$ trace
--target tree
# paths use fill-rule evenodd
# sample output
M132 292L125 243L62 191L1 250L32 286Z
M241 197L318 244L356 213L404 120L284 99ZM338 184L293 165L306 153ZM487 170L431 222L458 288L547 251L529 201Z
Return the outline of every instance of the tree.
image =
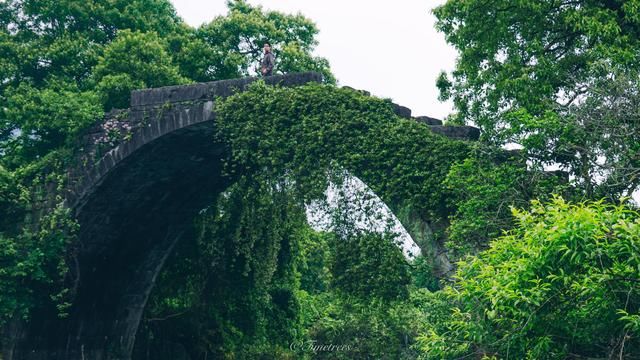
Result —
M442 99L453 99L457 112L453 120L472 123L481 127L485 141L500 144L514 142L522 144L532 160L542 164L557 163L579 178L578 183L589 196L599 180L593 165L600 155L611 161L615 160L611 153L601 153L608 130L595 132L580 118L566 115L567 108L578 106L588 99L603 101L599 79L612 79L622 77L632 81L632 87L637 88L640 65L640 8L637 1L546 0L540 1L469 1L451 0L433 11L437 18L437 28L445 34L447 41L460 52L456 68L450 75L442 74L438 82ZM634 138L615 138L616 146ZM618 118L616 126L631 120ZM592 123L606 120L598 117ZM613 197L620 195L614 191Z
M102 114L102 108L98 96L93 91L81 91L75 84L51 79L45 87L39 88L27 82L21 84L14 88L8 88L5 94L4 108L1 114L2 127L8 132L0 151L4 155L1 160L12 169L42 157L51 151L61 147L73 145L78 135L91 124Z
M510 212L511 207L527 208L531 199L548 199L552 193L561 193L567 185L563 178L553 173L545 173L534 168L528 169L524 159L519 152L496 151L492 153L487 147L481 146L475 149L476 155L452 166L445 180L447 200L451 210L450 223L446 230L447 234L447 247L455 258L486 249L490 240L502 235L503 231L511 229L513 225L513 217Z
M52 75L81 83L88 78L92 68L96 63L102 47L115 39L118 31L126 29L144 32L156 32L162 37L179 30L182 22L168 0L117 0L113 1L101 0L78 1L72 0L54 1L50 0L9 0L0 5L4 16L0 17L3 31L12 41L13 55L11 59L17 66L17 72L10 79L17 82L25 80L33 81L38 87Z
M59 1L10 0L0 3L0 122L0 161L10 170L34 161L63 146L70 146L80 133L102 116L103 108L96 91L95 76L91 75L109 43L117 37L120 30L156 32L163 35L180 30L182 21L176 15L169 1L165 0L108 1L104 0L75 1L69 0ZM126 60L130 55L111 49L109 53L119 56L123 64L132 64ZM108 77L101 85L103 94L108 87L113 93L113 86L107 86ZM106 66L102 63L101 74L107 74ZM128 90L134 81L124 82ZM138 43L141 52L146 44ZM135 85L144 86L141 81ZM167 76L162 74L160 80ZM111 57L111 62L117 61Z
M97 85L96 89L101 95L106 110L114 107L127 108L129 104L129 95L132 90L143 88L148 88L187 83L189 80L181 76L178 68L173 62L171 57L166 49L167 44L154 33L131 32L127 29L119 32L115 40L104 49L104 55L100 57L97 64L93 70L93 76Z
M260 7L253 7L244 0L228 0L229 14L226 16L219 16L211 22L200 27L197 31L197 37L202 41L210 46L212 58L206 75L210 79L233 78L257 73L259 59L262 55L262 47L265 41L269 41L272 46L272 50L277 59L276 72L288 72L313 70L323 74L327 82L334 83L335 79L329 69L329 65L326 59L313 56L312 52L317 44L316 37L318 30L312 22L300 14L296 15L287 15L279 12L265 11Z
M589 94L579 103L575 103L558 109L559 119L564 120L555 124L563 126L562 136L558 138L558 145L553 147L554 158L570 165L587 194L597 198L606 197L612 201L617 201L619 195L630 196L640 184L640 82L637 76L620 72L594 81Z

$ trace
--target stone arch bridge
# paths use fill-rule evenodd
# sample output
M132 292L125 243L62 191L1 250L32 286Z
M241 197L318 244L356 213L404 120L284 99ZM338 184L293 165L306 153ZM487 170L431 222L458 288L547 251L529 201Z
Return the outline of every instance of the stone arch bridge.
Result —
M147 300L159 272L175 244L188 232L191 219L229 185L221 173L221 160L224 156L225 145L214 141L215 123L214 101L246 88L255 78L244 78L199 84L134 91L131 96L130 109L111 112L86 136L83 165L70 172L71 184L66 200L80 224L76 269L72 271L77 278L76 296L68 320L59 320L51 313L34 314L30 323L15 331L10 346L5 349L4 359L130 359L135 337ZM446 127L438 120L427 117L412 117L417 121L425 123L435 132L449 137L466 140L477 140L480 131L471 127ZM318 73L296 73L265 78L267 84L293 86L322 81ZM415 224L415 219L401 219L414 239L424 238L430 230L427 223ZM401 117L412 118L410 109L394 104L394 111ZM447 268L446 256L441 258L442 267Z

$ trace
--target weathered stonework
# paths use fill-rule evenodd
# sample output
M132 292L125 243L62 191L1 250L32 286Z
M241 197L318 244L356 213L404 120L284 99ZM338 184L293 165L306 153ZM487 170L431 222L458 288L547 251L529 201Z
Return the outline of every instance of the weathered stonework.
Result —
M430 129L435 133L454 139L463 140L470 140L475 141L479 139L480 135L480 130L477 128L469 126L450 126L434 125L430 125Z
M420 116L413 118L417 121L423 123L427 125L443 125L442 121L441 120L426 116Z

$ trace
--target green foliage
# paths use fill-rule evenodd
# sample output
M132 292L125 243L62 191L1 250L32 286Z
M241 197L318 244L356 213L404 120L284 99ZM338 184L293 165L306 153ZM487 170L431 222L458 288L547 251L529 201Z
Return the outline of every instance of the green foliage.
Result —
M6 105L1 114L8 128L16 129L3 145L3 149L6 153L2 160L8 167L13 168L29 163L64 145L73 145L80 132L93 122L102 112L98 97L94 92L88 91L82 92L73 84L53 80L44 88L37 88L25 82L14 88L10 88L5 92L6 100Z
M468 342L461 341L455 337L456 331L460 326L464 325L464 321L456 322L453 321L452 310L455 311L451 300L447 294L443 291L430 292L422 290L414 292L413 297L415 306L420 310L422 318L422 325L416 338L416 342L413 347L418 351L418 359L424 360L439 359L459 359L469 355L469 346Z
M8 169L14 169L36 159L61 146L70 146L69 141L76 138L80 132L102 116L102 108L91 75L106 45L116 38L117 32L124 29L136 31L153 31L164 35L177 29L180 22L169 2L164 0L142 1L115 1L95 0L80 2L67 0L55 1L10 0L2 3L0 46L3 60L0 71L0 160ZM119 55L126 59L130 54L123 53Z
M114 107L125 108L129 106L129 94L133 89L160 87L168 85L185 84L188 80L180 76L178 67L174 65L171 57L166 50L167 45L154 33L131 32L127 29L119 32L115 40L106 47L93 72L96 84L96 89L102 96L105 109L110 109Z
M604 76L594 82L590 89L590 94L581 102L559 109L558 112L563 120L561 123L563 136L559 138L558 145L553 147L553 158L569 165L574 172L587 196L594 198L605 197L614 202L622 195L627 196L631 194L638 188L640 181L639 174L640 164L637 157L640 141L640 118L637 110L640 105L640 84L638 76L632 72L619 71L610 76ZM542 125L538 128L550 125Z
M176 14L170 1L164 0L135 0L131 1L119 0L112 1L92 0L81 2L70 0L8 0L6 7L15 9L19 6L25 15L24 24L28 26L29 31L38 32L42 31L47 35L55 36L58 32L66 30L73 32L87 33L93 41L104 43L113 39L118 29L131 29L145 32L154 31L164 35L175 30L182 21Z
M512 221L510 206L521 206L526 203L525 194L528 189L527 185L528 175L526 169L522 165L516 166L510 163L500 164L494 164L489 160L470 158L461 163L454 165L448 175L446 183L447 188L453 195L449 200L457 209L451 220L451 224L448 229L448 248L459 254L465 254L485 248L490 240L498 236L502 231L511 227Z
M360 93L324 85L310 85L294 89L269 87L259 84L218 104L219 135L231 146L231 159L226 166L227 175L241 180L221 197L216 216L205 221L209 242L202 242L192 254L208 267L194 272L205 275L205 285L197 285L204 280L199 277L186 290L189 299L197 298L197 303L178 301L182 308L167 308L176 293L160 290L154 296L147 318L166 318L168 314L180 314L166 324L177 333L193 334L205 329L214 329L209 336L200 336L204 344L189 346L203 352L255 356L251 349L274 351L288 344L283 340L308 339L312 331L296 324L299 312L303 325L324 311L324 306L335 306L334 300L324 303L328 293L343 294L345 306L342 311L346 314L356 308L357 325L350 327L346 321L341 332L325 332L324 326L313 331L326 340L342 332L347 339L354 332L361 332L370 319L371 313L380 313L379 327L364 339L353 338L363 353L372 349L383 355L389 346L379 346L388 331L398 332L390 343L406 352L413 335L407 335L402 315L389 310L380 311L384 303L395 308L404 306L398 301L407 299L410 280L408 265L393 241L393 236L362 232L339 232L347 238L309 232L303 218L291 226L275 217L282 205L270 206L279 189L285 191L299 209L314 199L322 199L329 181L340 181L341 166L370 176L387 176L391 162L401 162L396 171L404 179L431 181L438 186L442 180L425 169L418 170L426 179L413 175L417 170L411 165L419 161L411 157L398 159L409 153L385 151L385 156L377 156L385 148L399 149L406 143L421 147L422 163L438 164L439 173L446 173L451 163L438 156L440 148L444 148L449 160L458 150L461 159L467 149L464 143L451 141L432 134L426 127L395 117L390 103L364 96ZM162 276L169 290L177 279L184 285L184 273L169 267ZM410 184L406 180L393 185L399 199ZM387 139L384 146L366 138ZM311 303L315 310L296 310ZM220 304L214 309L200 304ZM427 184L417 183L419 188L431 188ZM276 342L275 329L283 342ZM424 209L428 205L416 204L416 208ZM433 197L442 195L433 189ZM295 305L301 296L303 305ZM277 303L290 305L273 307ZM156 328L154 334L162 333Z
M23 218L25 210L25 191L20 186L17 181L14 174L0 166L0 233L6 233L10 234L14 233L19 229L14 219Z
M64 206L60 195L65 183L65 176L59 174L60 168L64 167L65 161L64 154L53 153L29 167L21 168L19 172L11 174L5 171L0 171L0 210L11 217L4 219L0 231L0 291L3 295L0 299L0 326L5 324L10 318L29 318L34 307L53 307L60 317L66 316L71 294L68 261L74 255L72 251L68 251L76 236L78 226L69 209ZM38 210L36 204L52 203L48 212L20 227L14 220ZM24 179L30 179L27 187L18 181Z
M409 269L401 251L395 243L393 236L366 232L362 234L357 234L345 239L335 239L332 243L333 255L331 263L331 272L333 276L333 286L348 295L365 299L375 298L384 301L399 300L408 298L408 286L410 282Z
M430 291L436 291L440 289L440 282L438 278L434 275L433 266L430 261L423 255L418 256L410 262L411 275L412 279L412 283L415 288L422 289L426 289Z
M302 326L305 336L300 340L293 342L293 348L299 357L319 359L352 359L366 358L389 359L414 359L417 353L411 348L419 331L423 326L422 322L423 316L407 286L409 282L408 264L392 241L394 236L374 233L364 233L349 239L341 239L335 236L329 237L324 240L330 244L330 252L325 260L333 280L328 291L311 294L303 290L299 292Z
M63 79L67 82L76 82L81 89L86 90L86 81L103 47L114 39L119 30L127 29L144 32L155 32L163 36L176 31L182 22L176 15L171 3L166 0L144 0L122 1L91 0L82 2L71 0L56 1L50 0L8 0L1 4L4 16L0 20L2 24L3 52L12 65L9 72L3 72L2 85L16 85L22 81L29 81L39 88L50 77Z
M324 294L326 297L316 297L309 303L303 303L303 307L307 312L310 307L319 311L309 316L307 327L310 336L304 341L295 343L295 348L310 358L317 359L414 359L416 355L415 351L411 349L414 339L422 326L422 313L410 302L399 302L389 303L372 300L357 300L353 298L346 298L334 297L330 294ZM321 345L335 345L337 350L330 351L322 350Z
M298 239L300 252L296 259L295 269L298 274L300 285L300 289L310 294L315 294L327 291L330 285L331 278L330 267L330 257L331 251L330 242L330 238L333 234L314 231L310 229L301 233Z
M256 84L248 90L219 103L217 109L220 137L230 144L231 158L225 169L230 175L251 174L260 181L279 179L291 186L294 197L306 203L322 198L329 182L340 185L345 169L367 183L392 209L410 206L426 216L444 220L447 209L442 183L452 163L469 155L468 144L434 135L426 126L396 117L389 102L365 96L355 91L316 84L295 88L277 88ZM422 320L409 292L410 279L409 266L394 243L394 237L359 230L351 224L344 224L345 217L336 214L332 217L335 234L329 237L312 236L317 242L301 241L301 254L312 257L299 261L300 279L308 279L310 271L319 281L304 281L304 290L298 292L304 336L296 349L300 355L321 358L410 358L416 356L411 347ZM348 350L326 352L314 351L312 344L337 345ZM330 256L326 258L323 242L328 242ZM422 267L422 279L426 281L428 272ZM327 292L318 290L329 285Z
M325 280L326 291L307 291L303 286L297 294L300 302L300 314L303 336L293 342L291 348L298 358L339 359L369 358L396 359L414 358L415 354L411 346L421 326L421 315L413 300L409 298L407 264L400 251L391 241L393 237L388 234L364 233L349 239L340 239L334 233L316 234L317 243L303 242L300 246L300 263L308 263L309 259L304 259L305 254L313 254L314 264L324 264L324 269L304 267L297 268L303 279L311 275L328 272L332 281ZM308 251L328 246L328 252Z
M0 3L0 113L0 163L12 170L63 146L102 117L103 110L128 107L130 91L135 89L239 77L249 74L261 55L259 42L266 38L274 42L275 51L282 63L278 68L281 72L316 70L324 74L327 81L334 81L325 59L312 56L317 30L311 22L300 15L293 16L275 12L267 12L238 0L229 4L230 12L199 29L190 28L179 18L168 0L118 0L60 1L8 0ZM246 52L247 40L259 47L250 54Z
M531 199L544 199L552 193L562 192L568 184L563 184L563 178L534 169L528 169L520 154L501 150L496 154L479 151L487 148L478 148L474 156L452 166L444 183L447 192L450 196L447 199L451 209L450 224L447 230L447 248L458 256L476 252L486 248L490 240L499 236L513 226L513 218L510 211L511 207L526 207Z
M0 284L0 290L3 295L0 299L0 325L4 325L10 318L29 318L32 307L39 306L48 306L51 300L57 302L59 316L67 316L66 310L69 305L66 301L68 297L68 289L64 288L64 279L68 270L65 255L65 250L70 243L78 226L70 216L67 209L60 206L42 219L42 227L36 232L25 232L16 237L8 237L0 233Z
M201 216L196 227L198 233L182 242L160 277L159 285L149 302L138 350L142 353L168 342L180 343L192 357L201 357L208 354L216 358L257 358L275 353L284 353L289 343L299 332L299 305L295 292L299 285L296 279L294 260L298 253L297 239L308 234L304 210L290 195L286 185L281 183L259 183L244 177L220 196L217 203ZM164 356L159 352L156 357Z
M534 115L542 115L548 107L548 101L553 101L558 91L563 91L569 98L578 92L580 85L594 76L593 72L603 62L637 68L639 9L635 1L558 1L552 0L515 2L504 0L485 2L478 0L467 1L451 0L435 9L434 13L438 19L436 27L445 34L446 38L461 54L451 80L445 74L439 82L443 97L453 98L460 116L476 122L492 137L499 131L494 114L500 111L523 107Z
M313 200L323 199L328 182L341 183L345 168L373 186L375 191L393 207L393 200L437 217L446 211L444 196L439 188L453 161L468 156L468 144L436 136L424 125L397 118L389 102L365 96L355 91L316 84L294 88L277 88L258 83L245 92L239 93L217 104L219 137L229 144L231 156L225 167L227 175L241 181L221 198L219 216L205 221L209 229L215 229L207 239L217 239L200 245L217 250L198 250L204 264L214 264L213 268L196 271L209 277L213 292L195 296L204 304L218 303L215 309L190 305L183 309L156 309L147 318L165 318L166 314L186 312L196 314L199 320L187 315L184 333L199 333L198 329L215 329L210 336L201 337L210 344L191 347L218 354L256 356L250 348L277 351L288 344L283 340L348 342L360 352L343 354L346 358L369 352L392 358L409 350L417 326L414 322L406 323L407 318L419 320L411 306L406 306L410 278L409 267L390 235L383 235L362 231L343 223L344 217L334 215L336 234L318 234L307 230L304 219L291 227L274 217L280 205L273 207L269 199L283 189L300 210ZM169 268L162 277L170 284L185 277ZM174 297L168 292L160 292L151 304ZM178 316L166 325L175 330ZM276 328L283 342L278 342L272 333ZM261 244L268 244L267 252L261 252ZM376 319L376 328L365 330ZM272 308L277 302L289 306ZM310 324L320 321L320 325L312 329ZM280 254L276 263L272 262L276 253ZM201 289L197 284L189 288Z
M614 354L621 358L636 358L640 353L637 329L637 313L640 308L640 252L637 245L640 240L640 218L637 213L623 207L598 203L571 205L558 198L547 204L534 201L530 212L514 211L518 225L514 230L492 242L490 249L460 263L454 284L445 290L446 297L455 305L449 315L427 330L421 338L421 347L427 358L457 358L463 355L491 356L536 359L563 359L569 357L604 357Z
M521 144L530 160L537 165L558 164L573 175L576 183L588 198L609 197L613 199L633 193L639 187L635 157L637 150L632 146L638 141L637 109L640 44L640 8L636 1L543 0L539 1L470 1L450 0L434 10L438 28L459 52L456 68L451 74L442 74L438 82L442 99L453 99L457 112L455 121L475 124L483 130L483 140L499 144L514 142Z

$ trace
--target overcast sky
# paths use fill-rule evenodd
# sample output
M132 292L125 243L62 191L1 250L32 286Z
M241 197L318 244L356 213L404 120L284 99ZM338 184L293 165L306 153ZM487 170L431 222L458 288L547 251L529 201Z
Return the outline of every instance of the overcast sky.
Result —
M252 5L260 5L264 8L294 14L299 12L316 23L320 31L316 55L327 58L340 84L366 90L377 96L392 98L395 102L413 109L413 116L424 115L441 118L451 113L451 104L439 102L435 81L441 70L453 70L456 52L445 43L443 35L434 30L434 20L430 10L446 0L411 0L389 1L353 0L248 0ZM189 24L195 27L227 12L225 0L171 0L180 16Z

